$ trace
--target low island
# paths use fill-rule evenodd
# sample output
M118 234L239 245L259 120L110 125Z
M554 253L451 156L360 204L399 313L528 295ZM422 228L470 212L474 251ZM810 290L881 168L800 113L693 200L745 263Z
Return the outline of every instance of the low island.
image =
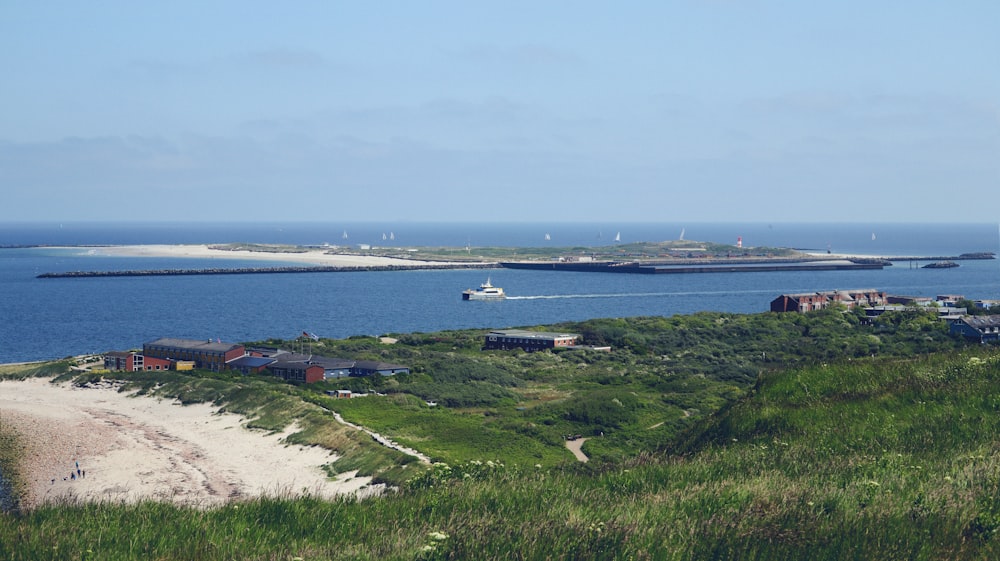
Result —
M251 244L104 246L85 248L89 254L152 257L176 257L221 260L233 259L276 262L284 265L248 267L227 267L223 266L146 270L82 271L52 271L39 274L38 278L75 278L84 277L355 272L455 268L483 269L500 267L522 269L597 272L656 274L815 270L876 269L891 265L893 261L933 261L995 258L994 253L968 253L951 257L869 256L805 252L788 248L744 247L682 240L659 242L645 242L596 247L542 248L480 247L367 247L363 249L335 246L303 246Z

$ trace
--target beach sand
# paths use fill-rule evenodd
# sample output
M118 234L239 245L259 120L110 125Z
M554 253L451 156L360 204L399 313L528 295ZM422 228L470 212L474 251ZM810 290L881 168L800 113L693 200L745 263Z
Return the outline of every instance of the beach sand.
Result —
M129 502L152 499L208 508L229 501L263 496L296 496L305 494L326 498L344 494L364 496L381 492L383 487L350 472L331 480L320 467L338 458L330 451L320 448L285 444L283 434L268 434L243 428L241 416L219 412L211 404L181 405L175 401L123 394L109 384L95 388L79 388L67 383L54 384L48 379L0 382L0 421L20 432L28 446L21 468L29 489L23 503L29 508L45 503L66 500Z
M232 250L214 249L208 245L128 245L124 246L106 246L89 248L85 251L93 251L97 254L128 257L159 257L235 259L265 261L304 265L347 267L391 266L441 266L450 264L445 262L413 260L379 256L340 254L327 253L327 249L311 249L301 252L261 252L242 250Z

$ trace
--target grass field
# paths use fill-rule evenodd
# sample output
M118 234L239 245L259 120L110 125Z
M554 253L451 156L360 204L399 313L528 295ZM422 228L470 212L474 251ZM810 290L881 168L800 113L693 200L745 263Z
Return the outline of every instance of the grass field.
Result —
M262 499L206 511L149 503L134 506L61 504L1 519L0 556L6 559L416 559L847 559L996 559L1000 521L1000 363L995 353L980 350L909 360L900 359L800 368L763 377L750 395L688 430L669 448L594 467L569 464L548 468L475 461L437 465L389 496L363 501L333 501Z
M133 381L145 390L212 401L257 417L264 426L279 426L291 416L308 420L314 408L335 407L351 420L374 427L440 461L419 474L392 469L399 457L374 458L361 446L349 461L364 463L398 484L398 491L365 501L265 498L205 511L151 502L133 506L62 504L0 518L0 558L11 559L771 559L996 559L1000 553L1000 357L994 347L962 347L920 316L857 329L845 316L711 315L680 319L608 320L570 326L632 349L620 355L480 353L471 332L400 337L401 346L382 346L370 339L328 343L331 348L364 356L403 357L416 368L411 379L350 381L359 385L378 385L388 395L329 404L320 388L286 386L267 380L210 375ZM449 380L457 371L478 373L475 379L509 389L514 395L489 404L430 407L407 387ZM595 458L586 465L567 458L562 434L590 430L584 450ZM435 370L443 352L462 368ZM332 438L318 421L314 434Z

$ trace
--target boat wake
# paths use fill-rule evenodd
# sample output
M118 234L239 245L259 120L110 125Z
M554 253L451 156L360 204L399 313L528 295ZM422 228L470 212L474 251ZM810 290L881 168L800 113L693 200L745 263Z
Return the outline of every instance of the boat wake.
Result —
M743 290L739 291L693 291L671 292L648 292L626 293L582 294L543 295L523 296L507 296L505 300L531 300L554 299L600 298L619 298L683 296L720 295L737 293L744 294L758 292L758 293L771 292L762 290L758 291L752 291Z

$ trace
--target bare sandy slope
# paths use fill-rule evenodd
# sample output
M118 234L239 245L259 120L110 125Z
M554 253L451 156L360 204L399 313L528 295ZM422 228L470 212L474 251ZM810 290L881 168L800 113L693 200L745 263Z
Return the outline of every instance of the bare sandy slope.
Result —
M109 387L83 389L66 384L52 384L48 378L0 382L0 421L22 433L30 447L22 467L30 486L27 507L68 497L86 500L134 501L148 498L209 507L229 500L266 495L300 495L304 493L327 498L346 493L365 495L381 491L382 487L370 485L370 479L346 474L334 480L327 478L321 466L337 459L329 450L285 444L281 435L248 430L241 425L241 416L219 412L209 404L188 405L147 397L132 397Z
M566 448L570 450L578 461L586 463L590 459L582 451L582 445L589 439L585 438L581 438L574 440L565 442Z
M207 245L133 245L129 246L110 246L85 249L100 254L122 256L205 258L235 259L265 261L272 261L291 264L347 267L370 266L415 265L424 266L445 265L448 263L393 258L389 257L334 254L328 253L323 249L310 249L303 252L291 253L269 252L254 252L242 250L226 250L214 249Z

